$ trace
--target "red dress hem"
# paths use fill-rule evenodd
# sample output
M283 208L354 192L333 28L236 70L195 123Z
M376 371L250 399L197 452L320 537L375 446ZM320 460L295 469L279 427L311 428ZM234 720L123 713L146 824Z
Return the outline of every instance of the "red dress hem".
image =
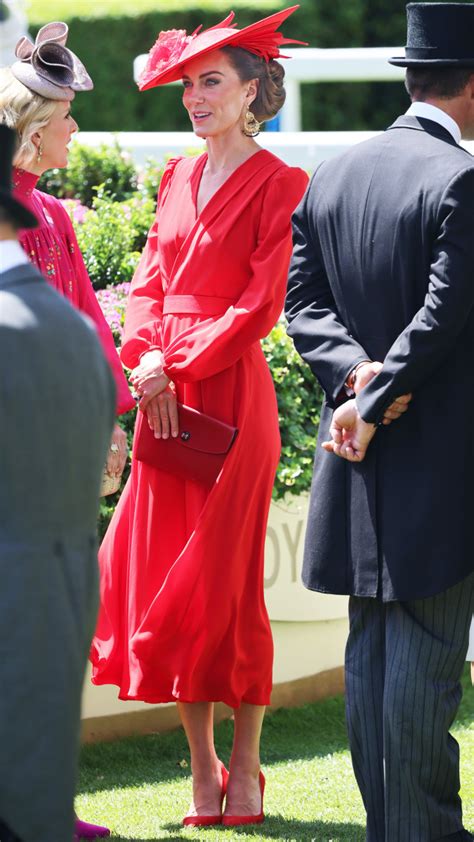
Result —
M153 696L150 694L128 694L120 691L117 698L121 701L137 701L152 705L172 703L180 702L189 704L206 703L222 703L233 709L238 709L243 704L249 704L266 707L271 704L271 696L267 695L263 701L260 699L243 697L238 701L234 699L218 697L212 698L184 698L178 694ZM93 677L91 681L93 685L98 686L112 685L120 688L119 684L109 679L102 681L97 677Z

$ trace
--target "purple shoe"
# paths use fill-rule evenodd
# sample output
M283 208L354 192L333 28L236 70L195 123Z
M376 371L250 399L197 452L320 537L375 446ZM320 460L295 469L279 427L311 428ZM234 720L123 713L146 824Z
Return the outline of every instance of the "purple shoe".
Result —
M110 829L106 827L97 825L82 821L76 817L75 824L75 839L78 840L85 839L92 840L98 838L104 838L110 836Z

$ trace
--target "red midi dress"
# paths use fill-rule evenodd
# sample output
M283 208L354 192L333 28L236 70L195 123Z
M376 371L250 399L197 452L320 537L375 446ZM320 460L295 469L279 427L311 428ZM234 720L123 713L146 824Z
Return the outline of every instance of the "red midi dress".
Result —
M31 210L38 220L38 227L33 229L25 229L20 232L20 243L31 263L35 265L49 283L75 307L93 320L106 357L111 368L115 380L117 393L117 413L122 414L130 410L134 404L115 346L112 334L96 298L77 240L69 215L59 200L37 189L38 176L22 169L14 168L12 178L14 195Z
M131 287L121 360L132 369L148 349L161 349L166 373L174 382L180 402L238 427L239 433L217 480L211 490L135 461L100 551L101 607L91 654L94 684L118 684L120 699L136 699L154 703L178 700L185 702L222 701L235 708L242 702L267 705L271 697L273 648L271 631L263 594L263 560L267 517L280 449L277 405L272 379L258 340L269 333L282 311L291 246L291 214L302 197L308 179L304 171L292 168L262 149L235 170L198 215L196 203L199 181L208 156L170 161L162 179L156 220ZM147 420L139 413L137 428Z

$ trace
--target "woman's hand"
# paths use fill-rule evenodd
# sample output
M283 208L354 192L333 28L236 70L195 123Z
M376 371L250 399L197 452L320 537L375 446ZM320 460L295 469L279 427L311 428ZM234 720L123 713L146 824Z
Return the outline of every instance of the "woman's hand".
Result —
M118 423L115 423L112 435L110 447L107 453L106 467L107 473L111 476L121 476L123 472L127 459L128 452L127 437L125 431L120 427Z
M145 411L151 400L159 395L168 387L170 380L163 371L163 366L162 355L160 351L154 350L143 355L138 366L132 372L130 380L139 399L138 407L141 411Z
M168 439L170 435L174 438L178 436L179 430L179 424L176 395L170 387L168 387L158 395L150 399L147 405L146 411L148 423L156 438Z
M133 385L150 376L154 376L158 371L162 371L163 356L161 351L157 350L152 350L143 354L138 365L133 370L131 374L130 379Z

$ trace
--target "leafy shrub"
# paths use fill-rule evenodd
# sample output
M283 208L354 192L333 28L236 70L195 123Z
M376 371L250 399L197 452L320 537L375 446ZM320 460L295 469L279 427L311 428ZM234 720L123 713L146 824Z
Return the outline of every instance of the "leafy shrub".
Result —
M169 154L165 156L165 160L160 163L152 157L148 157L144 165L139 172L138 177L139 190L146 196L156 201L157 196L162 177L167 161L173 156ZM183 154L187 157L192 157L202 154L202 148L191 146L184 150Z
M130 286L130 282L114 285L110 285L96 292L96 296L108 324L112 331L118 351L121 345L126 308ZM123 474L120 487L116 494L101 498L98 523L99 538L102 539L112 516L116 505L125 485L130 473L130 461L128 461ZM120 416L119 422L127 434L129 453L131 455L136 414L136 408Z
M94 148L75 142L71 147L66 168L47 171L39 181L38 188L59 198L75 198L85 205L92 208L97 191L96 188L101 185L102 195L112 197L119 201L130 198L137 189L137 172L130 154L122 150L118 144L109 145L103 144Z
M129 200L122 202L113 201L103 193L101 188L93 203L93 209L86 214L82 223L75 226L80 248L87 266L92 283L97 290L109 284L120 284L131 280L146 240L146 236L154 217L155 201L138 194L133 195Z
M100 505L98 521L98 528L99 540L102 540L108 527L116 506L130 474L130 460L131 456L136 413L136 408L120 416L119 423L126 432L128 441L129 451L129 458L122 475L120 488L116 493L100 499Z
M103 312L107 322L113 334L117 347L120 347L122 338L126 307L129 292L131 284L128 282L108 286L104 289L100 289L96 294L97 299Z
M273 499L282 499L288 491L296 495L309 489L311 483L313 462L322 401L322 390L309 369L295 350L292 340L287 336L285 323L281 320L262 343L263 350L271 371L275 385L279 412L279 420L282 443L282 452L273 491Z
M163 173L165 166L165 162L159 163L154 158L147 158L144 166L138 176L139 187L143 195L155 201L157 196Z

